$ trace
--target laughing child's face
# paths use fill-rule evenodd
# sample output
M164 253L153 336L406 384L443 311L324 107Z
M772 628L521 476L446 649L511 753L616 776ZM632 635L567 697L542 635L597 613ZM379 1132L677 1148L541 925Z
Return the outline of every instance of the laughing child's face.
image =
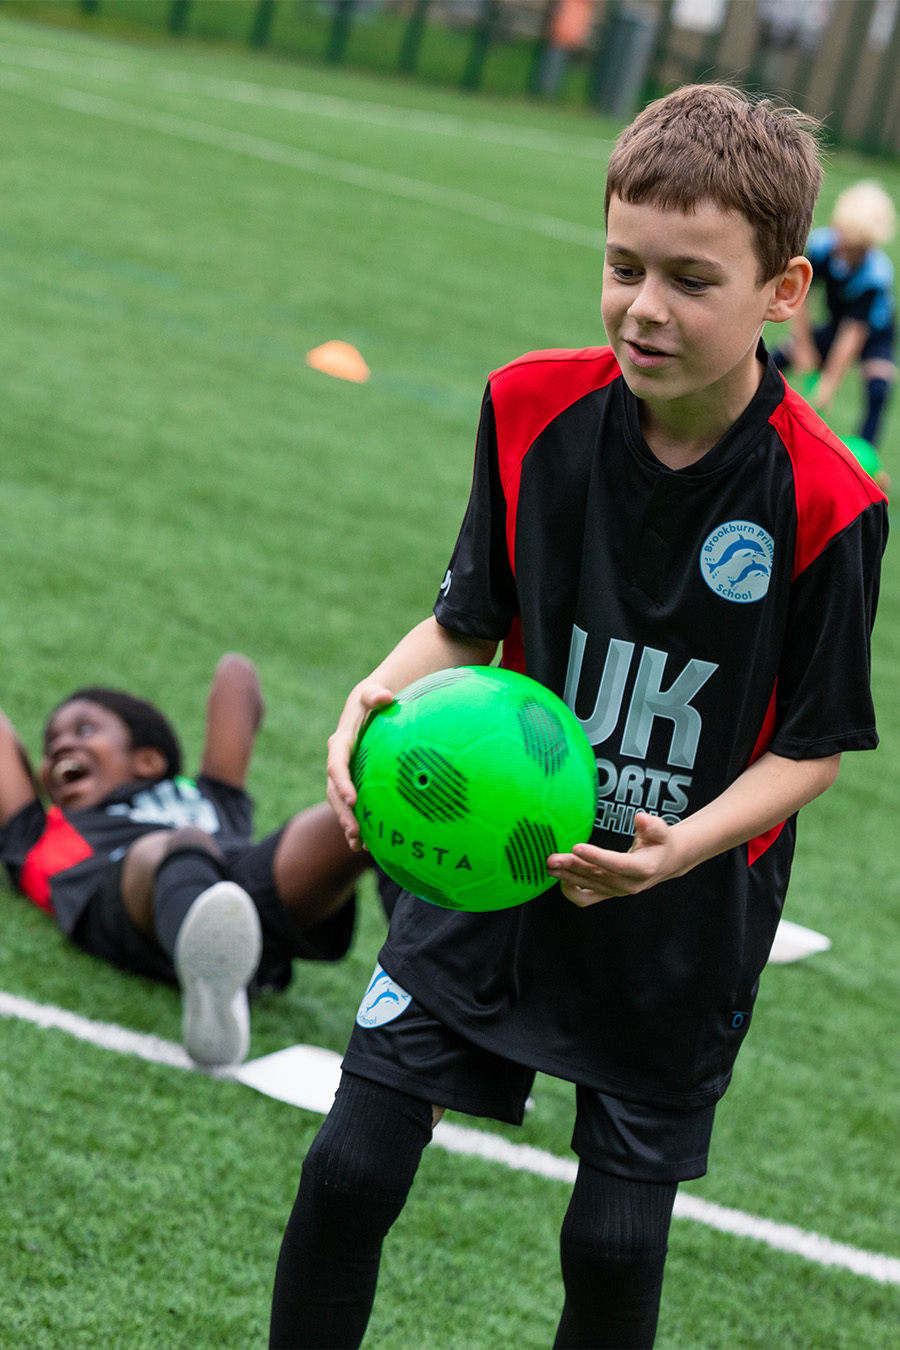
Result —
M151 747L133 748L130 728L116 713L88 700L76 699L57 708L46 725L40 775L45 791L54 804L70 810L94 806L112 792L133 782L161 777L165 771L164 757L158 749Z

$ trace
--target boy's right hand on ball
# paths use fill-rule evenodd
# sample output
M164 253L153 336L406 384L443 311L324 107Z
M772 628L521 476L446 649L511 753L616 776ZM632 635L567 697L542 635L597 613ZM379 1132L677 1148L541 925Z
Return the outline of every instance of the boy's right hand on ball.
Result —
M350 762L359 734L372 712L393 702L394 694L381 683L364 681L353 690L348 698L336 728L328 740L327 773L327 798L336 815L350 847L356 852L362 848L359 826L353 811L357 798L357 793L350 774Z

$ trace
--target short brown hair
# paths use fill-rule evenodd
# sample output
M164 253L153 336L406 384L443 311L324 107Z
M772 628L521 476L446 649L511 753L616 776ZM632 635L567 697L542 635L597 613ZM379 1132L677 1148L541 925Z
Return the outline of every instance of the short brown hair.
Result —
M792 107L779 105L768 99L754 99L730 84L686 85L648 105L618 137L608 167L605 208L607 216L612 195L630 203L651 203L663 209L693 212L704 200L745 217L753 229L762 283L784 269L791 258L804 252L822 176L817 135L821 124Z

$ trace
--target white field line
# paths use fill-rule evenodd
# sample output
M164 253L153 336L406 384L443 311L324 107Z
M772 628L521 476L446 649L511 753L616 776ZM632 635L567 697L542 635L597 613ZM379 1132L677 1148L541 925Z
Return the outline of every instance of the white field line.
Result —
M93 1020L57 1007L38 1003L26 998L0 991L0 1015L27 1021L42 1027L60 1030L78 1039L117 1053L134 1056L150 1062L188 1070L196 1067L182 1046L151 1035L128 1030L117 1025Z
M608 140L491 121L474 121L452 114L397 107L379 103L161 67L140 65L132 60L100 57L56 49L6 42L0 44L0 61L67 76L148 87L181 94L199 95L241 105L274 108L286 112L457 139L474 140L533 151L540 151L601 161L606 159L612 142Z
M758 1241L776 1250L797 1255L812 1263L827 1267L840 1267L884 1284L900 1285L900 1259L857 1249L794 1226L763 1219L679 1192L675 1201L675 1217L698 1222L720 1231ZM60 1030L76 1038L120 1054L129 1054L147 1061L187 1070L196 1068L181 1046L153 1036L128 1030L117 1025L91 1020L71 1012L0 991L0 1016L16 1018L44 1027ZM577 1162L525 1145L518 1145L496 1135L442 1121L433 1142L448 1151L500 1163L512 1169L570 1183L574 1181ZM230 1069L214 1071L213 1076L226 1079L234 1076Z
M327 156L236 130L62 86L40 84L18 71L0 68L0 86L11 93L23 95L73 112L242 155L384 195L396 197L479 219L506 229L515 228L563 242L600 250L604 234L599 230L541 213L527 211L461 190Z

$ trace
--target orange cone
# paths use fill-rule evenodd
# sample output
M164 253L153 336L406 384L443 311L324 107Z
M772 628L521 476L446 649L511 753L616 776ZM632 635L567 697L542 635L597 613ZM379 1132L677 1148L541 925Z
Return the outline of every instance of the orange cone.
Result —
M356 382L366 382L370 376L369 368L359 352L351 344L338 340L332 340L310 351L306 358L308 366L334 377Z

